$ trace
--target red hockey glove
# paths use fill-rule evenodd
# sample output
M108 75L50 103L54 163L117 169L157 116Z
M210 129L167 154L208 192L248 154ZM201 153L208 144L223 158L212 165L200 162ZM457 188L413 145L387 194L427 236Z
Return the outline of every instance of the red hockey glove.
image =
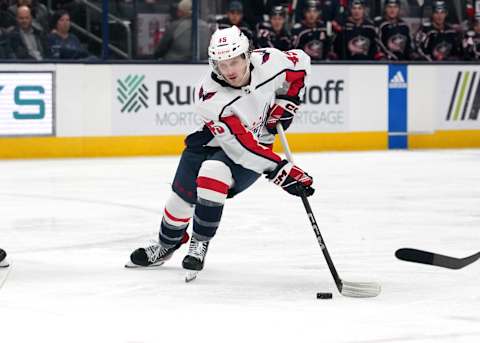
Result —
M302 190L306 196L311 196L314 192L314 188L310 187L313 183L313 179L308 174L298 167L291 163L286 160L282 160L276 168L272 171L268 173L266 177L271 181L283 188L286 191L291 194L300 197Z
M293 118L297 111L300 103L299 96L295 97L283 95L278 95L276 98L275 103L271 109L270 114L267 120L266 127L268 131L272 134L277 134L276 124L279 120L284 130L286 130L292 124Z

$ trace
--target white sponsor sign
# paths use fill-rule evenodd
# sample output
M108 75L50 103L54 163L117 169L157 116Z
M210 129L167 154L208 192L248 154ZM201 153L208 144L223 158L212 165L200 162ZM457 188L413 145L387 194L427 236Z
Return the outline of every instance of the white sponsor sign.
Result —
M0 136L41 135L54 135L53 114L53 72L8 72L2 71L0 74Z
M451 67L445 66L439 71L440 79L437 83L438 87L438 128L443 129L480 129L480 67L459 66Z
M193 101L194 87L198 82L209 70L208 65L169 65L147 66L134 65L136 66L112 66L112 134L117 135L150 135L173 134L186 134L196 129L203 124L202 120L195 112ZM325 66L317 66L311 76L303 98L303 103L289 132L329 132L348 131L348 84L347 80L348 68Z

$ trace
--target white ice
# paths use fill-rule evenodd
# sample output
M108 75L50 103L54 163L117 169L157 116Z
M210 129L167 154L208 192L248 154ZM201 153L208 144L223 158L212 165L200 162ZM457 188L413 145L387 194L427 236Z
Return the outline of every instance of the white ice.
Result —
M7 250L11 262L10 273L0 292L0 342L98 343L198 342L480 342L480 261L457 271L399 261L393 255L399 247L414 247L463 258L480 250L480 150L445 150L440 151L422 151L296 154L297 163L314 176L317 193L310 199L316 218L341 277L349 281L375 281L383 285L382 294L376 298L356 299L343 297L337 292L300 200L287 194L263 179L244 193L227 202L221 227L210 247L205 269L194 283L185 284L181 261L186 251L185 246L160 270L126 270L123 266L132 250L154 239L178 158L145 158L0 161L0 247ZM316 300L316 292L333 292L333 300ZM0 283L8 271L0 270Z

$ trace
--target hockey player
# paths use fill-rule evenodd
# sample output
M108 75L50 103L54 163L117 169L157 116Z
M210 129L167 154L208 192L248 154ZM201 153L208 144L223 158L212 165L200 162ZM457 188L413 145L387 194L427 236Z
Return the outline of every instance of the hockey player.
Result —
M445 1L435 1L432 5L432 22L425 22L418 31L415 38L416 48L419 59L430 61L459 60L461 56L461 48L460 37L450 24L446 23L446 19L448 10Z
M376 18L375 22L378 32L378 40L379 50L382 55L382 59L395 60L410 60L412 41L411 43L410 29L404 20L400 18L400 0L385 0L384 7L384 18L380 17Z
M467 31L464 38L462 43L463 47L464 55L464 59L468 60L472 60L479 61L480 59L480 17L476 17L473 25L472 29Z
M376 60L381 59L382 56L379 52L377 46L377 36L376 29L373 22L366 17L364 0L352 0L350 6L350 15L343 24L339 32L337 32L334 44L335 52L340 59L347 60Z
M7 254L6 253L3 249L0 248L0 268L4 268L9 266L9 265L6 259Z
M190 281L203 266L210 240L214 237L220 222L225 201L248 188L262 175L294 196L304 191L307 196L313 194L312 178L300 168L283 159L271 150L278 121L287 129L297 111L305 85L305 78L310 72L310 57L300 50L291 50L285 53L271 47L250 52L248 39L237 27L233 27L216 31L212 36L209 48L209 61L212 71L208 72L195 91L195 106L204 123L201 129L187 136L184 149L172 184L172 193L166 203L160 229L158 243L133 251L128 267L162 265L186 239L186 230L193 215L193 231L187 256L183 259L182 266L188 271L186 281Z
M286 21L285 14L285 10L283 6L276 6L272 8L269 17L269 21L260 23L257 28L256 45L258 48L271 47L284 51L290 50L292 46L291 41L291 37L285 26Z
M243 4L239 1L234 0L229 3L227 11L226 16L217 21L217 29L223 29L228 28L234 25L238 27L253 44L253 42L255 37L251 27L244 19L243 8Z
M331 49L331 40L327 33L326 24L321 19L317 1L308 1L304 8L304 18L302 22L294 25L292 31L293 47L297 49L302 49L310 56L312 60L324 60L330 57Z

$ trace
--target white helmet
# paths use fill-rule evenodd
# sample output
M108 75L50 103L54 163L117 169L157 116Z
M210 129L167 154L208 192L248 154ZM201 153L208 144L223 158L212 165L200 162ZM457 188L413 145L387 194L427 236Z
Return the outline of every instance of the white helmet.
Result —
M208 50L209 58L209 63L214 72L221 77L220 73L218 70L216 62L226 60L245 54L248 63L249 63L250 51L250 45L249 40L241 31L237 26L233 26L225 29L218 29L213 33Z

